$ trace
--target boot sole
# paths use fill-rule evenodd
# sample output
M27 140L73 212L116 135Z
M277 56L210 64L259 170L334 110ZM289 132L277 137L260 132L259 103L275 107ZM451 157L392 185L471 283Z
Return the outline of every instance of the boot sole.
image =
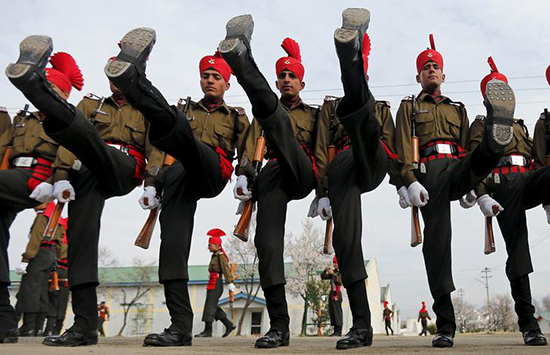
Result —
M9 337L5 337L1 342L0 340L0 344L11 344L18 343L18 337L14 336L7 336Z
M278 345L274 344L263 343L255 343L255 347L258 348L273 348L289 346L289 341L287 342L282 342L282 343Z
M191 341L179 343L168 343L160 341L153 339L144 339L143 347L144 346L145 347L149 346L162 347L181 346L192 346L192 342Z
M98 343L98 339L96 338L94 339L90 339L83 341L71 344L62 344L64 343L46 341L46 339L41 343L44 345L56 347L71 347L82 346L97 345Z
M242 15L232 18L226 25L226 38L220 42L219 47L220 53L228 53L234 50L242 39L243 38L250 43L254 27L254 24L252 16L248 14Z
M368 28L370 20L370 11L366 9L358 8L348 8L342 13L343 21L342 27L337 29L334 34L334 38L337 42L344 43L348 43L354 41L358 35L364 35L364 34Z
M486 93L486 102L491 108L493 120L488 127L495 142L502 146L507 146L511 141L513 137L513 120L516 102L514 92L508 84L502 81L496 80L492 80L487 84Z
M51 38L47 36L36 35L32 35L25 38L20 44L20 55L16 63L10 63L6 69L6 74L9 79L17 79L23 76L34 67L41 71L44 69L53 50L53 42Z
M122 55L124 58L131 58L135 61L141 60L144 53L156 43L156 33L154 29L142 27L132 30L125 35L121 41L121 50L116 60L110 60L105 67L105 73L108 77L115 78L125 73L125 71L133 64L118 58Z

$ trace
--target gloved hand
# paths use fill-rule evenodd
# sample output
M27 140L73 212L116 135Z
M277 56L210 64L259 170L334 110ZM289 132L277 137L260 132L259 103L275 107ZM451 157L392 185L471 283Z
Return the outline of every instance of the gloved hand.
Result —
M316 196L312 201L310 205L307 217L314 218L318 216L318 197Z
M543 207L546 213L547 219L547 223L550 224L550 205L547 205L543 206Z
M21 262L15 269L15 273L19 275L23 275L27 273L26 268L27 270L28 264L27 262Z
M424 207L428 203L429 197L428 192L417 180L409 185L408 190L408 194L411 202L413 206L420 207Z
M497 216L500 212L504 210L502 206L495 200L488 195L487 194L480 196L477 200L477 202L481 210L485 217L492 217ZM493 211L493 207L498 207L498 208L497 212Z
M54 201L53 191L54 189L52 184L45 182L43 182L36 186L36 187L29 196L29 197L38 201L42 203Z
M236 285L235 287L234 283L230 283L226 285L228 286L227 287L229 291L235 293L237 290Z
M399 204L402 209L405 209L409 207L413 207L409 196L407 187L403 186L399 188L397 192L399 196Z
M472 190L469 192L461 198L460 197L459 203L462 208L467 209L471 208L475 205L477 201L477 197L474 191L475 190Z
M157 196L156 188L153 186L148 186L144 188L144 191L142 195L138 200L141 207L145 210L149 209L150 210L156 208L160 205L160 202ZM147 203L149 204L145 204L145 200L147 197Z
M241 215L243 212L245 207L246 201L241 201L238 206L237 210L235 214L237 215ZM254 213L256 209L256 203L253 203L252 208L252 213Z
M248 190L248 182L246 176L242 175L241 175L237 177L237 180L233 191L234 195L235 198L241 201L245 201L249 200L252 196L252 192ZM238 192L239 189L243 191L240 195Z
M330 201L328 197L323 197L319 199L318 203L317 212L321 219L325 221L331 218L332 218L332 210L330 205Z
M68 180L60 180L55 183L54 182L53 192L53 196L60 202L61 202L65 203L75 199L75 191L73 187ZM69 191L69 198L64 198L63 195L64 191Z

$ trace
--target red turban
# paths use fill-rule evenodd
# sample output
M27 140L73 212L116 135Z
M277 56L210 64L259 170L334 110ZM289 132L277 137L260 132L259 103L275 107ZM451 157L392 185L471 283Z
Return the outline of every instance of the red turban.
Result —
M284 70L288 70L292 72L302 81L305 73L305 69L301 61L301 57L300 48L297 42L290 38L285 38L281 45L288 55L287 57L283 57L279 59L276 63L276 72L277 76Z
M79 91L83 88L84 80L81 71L74 59L70 54L63 52L59 52L50 57L50 63L52 68L46 68L46 77L49 82L56 85L58 87L64 92L69 94L73 86Z
M431 48L426 49L418 55L416 62L417 69L417 73L421 72L422 68L428 61L432 61L438 64L443 72L443 58L441 54L437 51L436 51L434 39L431 33L429 36Z
M333 263L337 263L337 258L335 255L333 258Z
M364 67L364 74L368 73L368 58L370 54L371 47L371 43L369 35L366 32L364 37L363 44L363 51L362 55Z
M390 302L384 301L384 307L387 307L389 303Z
M486 87L489 82L490 81L494 79L502 81L508 83L506 76L499 72L492 58L493 57L488 57L488 63L491 69L491 73L485 76L482 80L480 84L481 94L485 97Z
M220 229L216 228L214 229L212 229L206 233L208 234L206 235L210 236L208 243L213 244L220 245L221 247L222 243L221 237L226 235L224 231Z
M426 309L426 307L425 302L422 302L422 307L420 311L420 312L424 312Z
M216 70L223 78L227 82L229 81L231 74L231 68L225 60L221 55L218 50L214 55L209 55L202 58L199 63L199 70L201 75L205 70L210 69Z
M546 71L546 77L549 84L550 86L550 67L549 65Z

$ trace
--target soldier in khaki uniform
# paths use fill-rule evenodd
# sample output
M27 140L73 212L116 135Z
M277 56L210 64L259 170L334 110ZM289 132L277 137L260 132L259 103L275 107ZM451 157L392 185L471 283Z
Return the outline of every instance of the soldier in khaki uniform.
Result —
M327 267L320 276L322 280L330 280L330 291L328 296L329 308L329 313L331 324L334 328L333 336L341 336L342 332L343 321L342 300L342 294L341 289L342 283L342 279L336 256L333 257L333 268Z
M16 268L16 272L22 275L20 288L17 294L16 312L23 315L23 324L19 331L19 336L34 336L41 335L48 310L49 303L48 296L50 273L55 269L60 246L65 234L66 221L60 220L52 238L48 239L43 236L55 208L55 203L51 202L36 207L37 215L31 229L26 250L23 254L22 263Z
M9 302L9 295L7 287L9 283L9 272L7 254L7 247L9 239L9 228L18 213L23 210L37 206L41 203L52 199L53 188L50 182L52 174L51 165L55 158L59 147L58 143L46 134L44 127L45 117L43 111L29 113L23 110L14 118L9 138L6 143L12 147L9 159L12 169L0 171L0 342L17 342L16 330L17 324L15 313ZM47 63L50 51L42 56L42 79L55 94L60 103L66 104L66 100L69 96L72 86L80 90L83 84L82 76L72 57L65 53L58 53L50 58L52 68L43 69Z
M396 156L393 152L395 129L388 103L376 102L368 88L368 55L370 51L370 38L365 34L371 15L367 9L348 9L343 12L344 25L335 32L335 42L340 64L345 95L342 99L325 99L317 128L316 160L319 173L316 193L318 200L317 210L322 219L334 218L333 246L341 268L343 283L347 290L353 317L353 324L349 333L342 339L337 342L337 348L344 349L370 345L372 341L371 319L364 280L367 278L361 244L362 234L361 194L373 190L381 183L389 168L390 182L398 188L402 187ZM336 155L332 162L328 163L328 145L335 145ZM362 25L360 30L351 30L346 27L351 20Z
M413 107L411 98L403 100L398 110L396 122L396 147L402 167L401 172L412 205L421 208L424 225L424 235L423 252L431 294L434 299L433 309L436 314L438 332L431 342L434 347L453 347L456 324L450 293L455 289L451 269L451 234L450 201L457 200L477 185L497 164L502 153L513 137L513 115L515 107L515 99L511 88L504 82L494 78L487 85L487 93L484 97L484 103L487 108L487 128L478 147L469 154L464 150L468 146L469 124L465 106L442 95L441 86L445 78L443 71L443 58L436 49L431 35L431 49L424 50L417 58L417 80L423 89L415 99L414 114L411 114ZM412 143L413 128L418 138L420 158L419 164L413 164Z
M46 36L29 36L21 44L21 56L18 63L9 65L6 72L13 84L45 115L44 128L47 134L63 145L54 164L54 196L61 202L69 202L68 250L69 278L75 322L61 337L48 337L43 340L44 345L61 346L88 345L97 343L97 301L96 288L98 284L97 263L97 252L101 214L106 200L112 197L125 195L141 184L144 178L152 183L152 176L158 171L163 160L163 154L152 149L146 140L148 125L140 115L112 85L113 96L104 100L104 106L99 108L101 101L86 98L75 107L60 98L43 79L44 61L52 50L52 39ZM69 192L69 199L64 196L64 192Z
M431 318L427 309L426 306L425 302L422 302L422 307L419 311L418 317L417 318L417 322L421 322L422 329L420 333L417 335L422 336L422 335L427 336L428 332L427 326L428 327L427 321L432 319Z
M5 148L9 143L11 137L10 132L11 134L11 119L6 108L0 105L0 162L4 155Z
M206 234L210 237L208 241L208 248L212 255L208 269L209 273L209 280L206 288L207 292L203 314L202 321L205 322L205 330L194 337L212 337L212 323L215 319L221 321L225 326L225 331L222 337L227 337L236 327L227 317L226 313L218 306L218 302L223 292L223 287L222 274L224 278L229 290L235 292L236 288L234 284L229 263L229 259L222 246L222 241L221 237L226 235L221 229L212 229Z
M506 274L510 282L512 296L515 302L515 308L518 318L519 329L522 333L526 345L546 345L547 342L534 315L535 309L532 303L529 275L533 270L529 248L526 215L525 211L541 204L546 205L550 204L550 194L547 187L550 180L550 168L546 167L532 171L533 143L524 124L522 119L514 119L514 132L512 140L507 146L499 162L487 179L476 188L477 202L485 217L492 217L496 216L505 241L508 258L506 265ZM478 116L470 128L470 150L474 150L481 142L486 128L486 122L484 116ZM481 81L481 90L484 95L487 83L494 78L507 82L507 78L499 72L491 57L489 61L492 71ZM493 210L493 206L497 205L498 209Z
M50 288L48 293L49 301L49 309L47 317L46 327L44 331L44 336L59 335L63 325L66 314L69 296L70 293L68 281L68 262L67 258L68 252L68 242L66 234L62 240L61 247L58 257L56 269L58 277L58 291L53 286L53 272L50 276Z
M314 187L316 172L312 154L315 143L315 127L318 114L318 110L304 103L299 96L300 92L305 86L303 79L305 70L302 64L299 46L293 39L286 38L281 45L288 55L276 61L277 87L281 94L280 101L256 65L251 55L250 40L253 29L253 23L251 15L244 15L231 19L226 26L228 36L220 44L220 50L249 98L255 117L248 134L244 156L239 165L237 183L234 190L234 196L243 202L253 197L258 206L255 245L258 250L260 283L263 290L270 319L270 329L265 335L256 340L255 346L261 348L271 348L290 345L289 316L285 293L285 278L283 254L287 206L290 201L302 199L308 195ZM256 180L253 193L248 188L248 180L253 176L252 159L256 138L262 130L265 134L267 145L266 163Z
M188 276L187 267L196 204L199 199L216 197L223 190L233 171L232 162L236 150L242 144L248 121L242 110L228 107L223 101L223 95L230 86L229 81L231 72L224 60L214 55L203 59L199 65L201 72L201 87L206 97L198 103L192 103L186 115L181 109L168 104L157 88L145 77L145 62L151 51L156 39L154 29L138 28L127 33L121 42L121 53L105 67L105 73L122 91L151 124L149 136L154 145L176 159L178 163L167 169L164 184L168 189L163 193L166 200L160 221L163 229L159 273L160 281L164 284L167 303L172 319L172 325L160 334L149 334L144 341L145 345L161 346L192 345L192 312L187 287Z
M166 302L171 318L171 325L160 334L149 334L144 341L145 345L166 346L191 345L193 317L187 286L188 278L188 260L193 230L193 221L197 203L200 198L213 197L220 193L229 179L233 170L232 163L236 150L239 157L242 152L242 146L249 123L243 108L227 106L223 98L230 86L229 82L231 71L224 59L216 54L203 57L199 64L200 82L204 97L198 102L190 102L188 107L180 103L173 112L184 122L186 133L188 125L194 137L185 137L192 140L196 146L193 151L199 156L182 158L182 152L176 151L181 160L165 168L156 180L158 185L163 188L162 199L162 208L160 213L161 239L159 266L159 280L164 286ZM142 207L151 208L159 204L156 199L157 189L150 188L141 198ZM148 193L149 201L155 201L147 207L143 203L143 199ZM163 117L152 116L152 122ZM176 136L160 143L165 144Z

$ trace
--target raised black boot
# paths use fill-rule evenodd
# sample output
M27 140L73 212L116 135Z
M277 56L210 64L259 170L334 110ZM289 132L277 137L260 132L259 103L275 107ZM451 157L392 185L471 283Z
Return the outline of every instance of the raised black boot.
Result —
M226 337L229 336L232 331L236 329L236 326L226 317L219 320L224 324L225 328L225 331L222 337Z
M212 323L210 320L209 322L205 322L205 329L200 333L195 335L195 337L212 337Z

